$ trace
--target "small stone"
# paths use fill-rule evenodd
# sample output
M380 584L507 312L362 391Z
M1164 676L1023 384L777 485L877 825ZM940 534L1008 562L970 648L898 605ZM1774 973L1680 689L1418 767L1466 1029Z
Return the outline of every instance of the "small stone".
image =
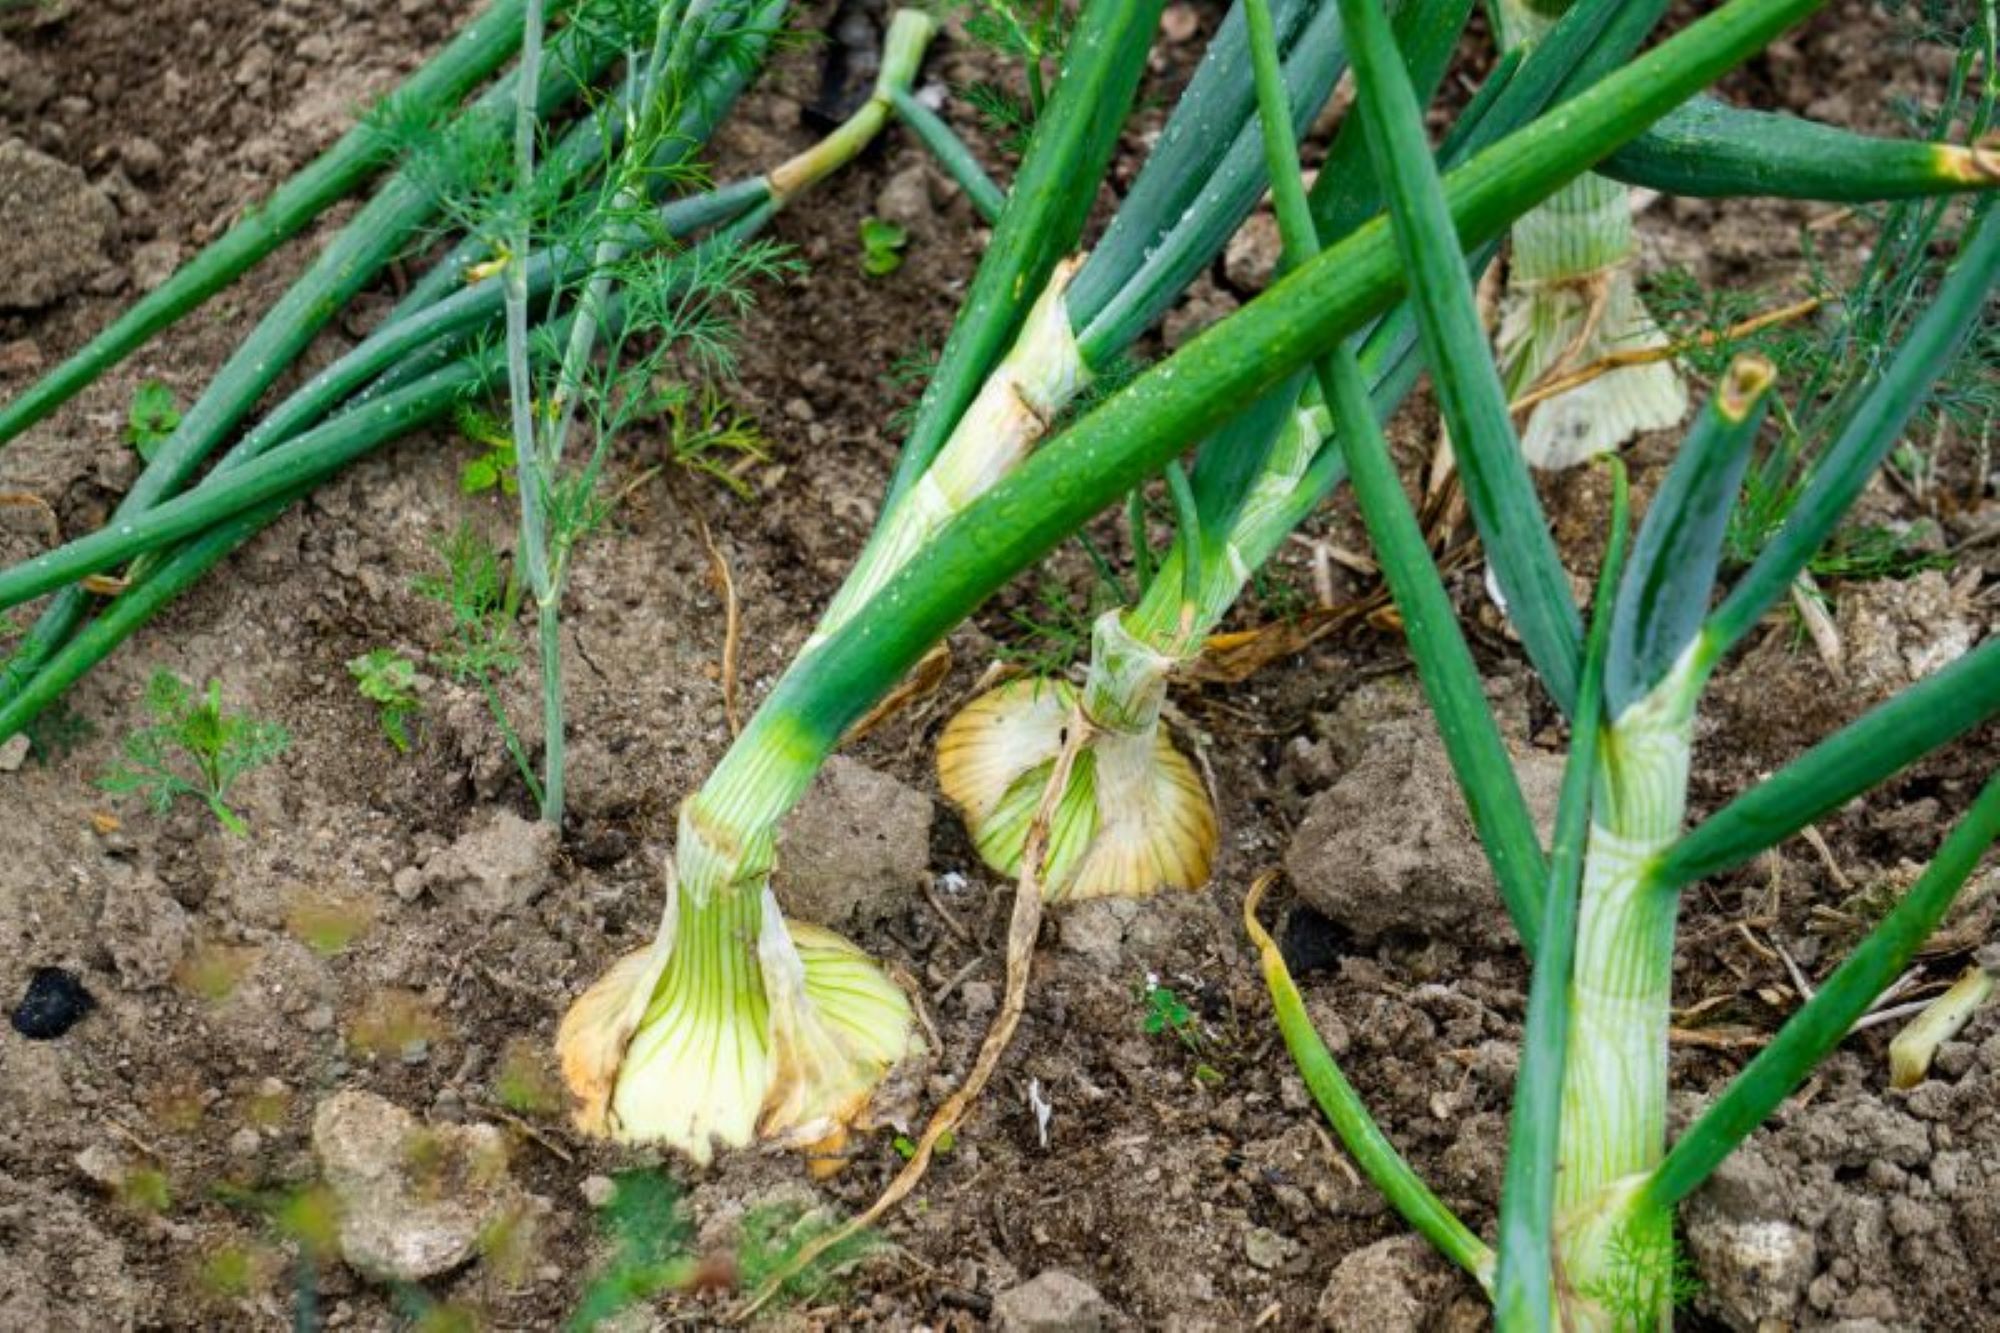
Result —
M0 343L0 374L9 376L31 374L38 371L44 366L45 360L39 345L31 339L21 338Z
M784 412L790 419L803 423L810 423L816 419L816 411L811 402L802 397L792 397L784 403Z
M1348 1254L1335 1269L1317 1304L1321 1324L1337 1333L1422 1333L1448 1300L1456 1283L1453 1271L1418 1236L1393 1237Z
M171 238L161 238L138 246L134 251L130 262L134 283L141 292L150 292L170 279L179 266L181 254L179 243Z
M610 1205L617 1193L617 1184L611 1177L600 1174L594 1174L585 1178L580 1185L580 1191L587 1205L593 1209L602 1209Z
M930 219L934 212L927 170L921 163L915 163L893 174L877 195L874 212L881 219L909 228L914 228Z
M1332 786L1312 798L1286 855L1286 869L1303 899L1335 924L1368 941L1395 930L1458 941L1502 944L1512 939L1487 862L1435 725L1428 711L1417 706L1406 716L1379 719L1368 728L1355 760ZM1537 749L1515 755L1516 772L1530 810L1546 836L1564 772L1560 758Z
M328 1004L320 1004L308 1008L300 1017L300 1026L306 1031L312 1033L323 1033L332 1030L336 1019L334 1008Z
M1244 1243L1245 1256L1253 1267L1268 1272L1279 1270L1288 1262L1297 1248L1297 1244L1267 1227L1256 1227L1245 1234Z
M933 808L931 799L894 778L840 755L833 757L779 835L776 890L786 913L833 928L874 924L904 907L929 875L929 853Z
M322 1101L313 1118L312 1142L323 1176L338 1202L340 1248L345 1261L366 1276L387 1281L417 1282L449 1272L474 1258L486 1229L523 1203L505 1168L505 1139L494 1126L421 1125L409 1113L375 1094L347 1090Z
M227 1145L230 1155L240 1158L254 1158L262 1149L262 1137L256 1129L246 1126L232 1134Z
M24 733L18 733L0 745L0 772L12 773L18 771L22 766L31 748L29 737Z
M1066 910L1060 918L1059 943L1064 950L1080 955L1105 968L1113 967L1119 962L1127 927L1139 911L1136 901L1120 898L1099 898L1077 903Z
M1785 1221L1731 1219L1714 1208L1690 1208L1686 1224L1687 1248L1702 1288L1702 1307L1720 1316L1731 1328L1747 1330L1787 1325L1799 1315L1808 1285L1817 1272L1818 1250L1812 1234Z
M475 915L487 918L527 908L546 888L557 840L556 830L544 822L526 820L510 811L500 809L425 864L422 883L435 890L452 894Z
M1167 5L1162 14L1160 27L1163 36L1171 43L1178 45L1190 42L1198 35L1200 27L1200 13L1194 5L1178 0L1174 3Z
M998 1002L997 988L993 983L982 981L969 981L962 985L959 992L962 1006L967 1017L976 1019L985 1017L996 1011Z
M136 136L125 141L120 148L120 157L128 172L136 179L147 179L157 174L165 165L165 154L157 143L143 136Z
M1849 680L1873 699L1884 699L1967 654L1980 634L1978 615L1967 585L1954 585L1942 570L1928 570L1908 579L1857 582L1844 588L1838 602L1838 628L1845 650L1845 667Z
M1097 1333L1107 1325L1110 1309L1093 1286L1061 1269L1047 1270L1028 1282L1006 1291L993 1301L992 1324L999 1333Z
M1250 216L1225 247L1223 265L1224 276L1236 288L1247 293L1261 292L1272 280L1281 254L1281 241L1276 221L1272 214L1260 211Z
M98 1143L81 1150L73 1159L73 1163L84 1178L103 1189L115 1190L124 1182L129 1170L128 1161L122 1152L106 1144Z
M0 233L9 239L9 279L0 286L0 309L39 309L71 295L107 268L105 247L118 223L117 212L111 200L77 169L16 139L0 143Z
M425 882L424 872L415 866L406 866L396 872L391 881L391 889L400 900L413 903L422 894Z

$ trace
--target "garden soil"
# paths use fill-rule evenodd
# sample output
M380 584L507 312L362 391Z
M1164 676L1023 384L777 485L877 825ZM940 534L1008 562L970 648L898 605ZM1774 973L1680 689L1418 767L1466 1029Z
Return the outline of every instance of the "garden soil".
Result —
M890 1131L864 1140L844 1172L816 1182L793 1156L738 1153L706 1168L584 1140L570 1129L544 1053L566 1003L656 925L675 808L730 741L721 663L726 618L704 525L741 601L741 691L753 705L796 649L867 532L914 388L894 370L942 342L986 235L976 215L900 130L777 223L805 272L760 289L727 398L770 444L729 486L664 463L665 427L635 430L614 461L615 514L582 555L565 615L574 801L559 840L540 832L480 696L427 664L410 753L393 749L345 664L375 647L425 659L445 635L444 611L411 589L461 522L512 547L506 499L460 492L470 446L447 431L417 435L349 469L275 524L85 680L42 751L0 765L0 990L10 1008L44 967L78 977L96 1006L56 1039L0 1033L0 1329L560 1328L612 1254L623 1173L664 1170L682 1185L702 1282L628 1307L616 1328L717 1326L770 1233L862 1209L902 1164ZM778 1328L1462 1330L1485 1325L1478 1293L1415 1243L1337 1149L1285 1056L1238 917L1247 884L1272 866L1290 870L1272 902L1320 1029L1396 1142L1475 1229L1492 1229L1526 982L1428 729L1394 623L1354 620L1236 684L1187 683L1171 715L1218 791L1225 834L1213 884L1196 894L1051 912L1020 1033L970 1120L858 1265L767 1319ZM0 204L0 397L18 392L325 146L471 11L467 0L55 0L0 9L0 177L35 181L33 202ZM1886 1026L1851 1039L1684 1215L1691 1328L2000 1329L2000 1011L1987 1010L1909 1093L1887 1088ZM1091 595L1092 564L1071 548L953 636L951 675L848 751L801 812L778 888L797 910L849 931L921 999L932 1048L914 1103L934 1107L963 1074L996 1008L1011 887L979 866L929 767L936 732L1003 650L1036 647L1022 623ZM1676 971L1675 1115L1697 1110L1800 1002L1787 957L1816 978L1931 850L1995 762L1983 731L1752 865L1689 892ZM1788 621L1775 621L1723 674L1700 723L1693 806L1707 812L1892 690L1990 632L1999 544L1971 542L1945 571L1826 589L1847 649L1838 677ZM11 561L99 524L135 476L125 410L141 381L159 379L185 404L351 208L342 208L0 455L0 555ZM219 683L228 702L290 729L291 750L240 787L241 838L186 804L163 817L99 789L158 669ZM1870 6L1845 2L1736 76L1731 96L1885 130L1897 95L1935 96L1946 68ZM1640 217L1647 262L1780 299L1799 291L1806 250L1851 269L1869 232L1826 207L1655 202ZM852 88L882 16L818 7L799 24L835 38L786 51L715 145L718 176L769 165L811 141ZM1467 568L1453 584L1523 768L1549 771L1564 734ZM1990 531L2000 513L1962 444L1929 488L1871 492L1873 521L1938 523L1942 548ZM1219 11L1176 4L1113 180L1127 182ZM1342 911L1341 896L1416 855L1461 878L1438 911ZM1167 322L1171 342L1254 293L1272 246L1240 243ZM1602 477L1577 473L1545 490L1573 566L1594 568L1606 504ZM1318 597L1314 551L1299 544L1239 611L1238 628L1285 623ZM1989 871L1923 965L1924 994L1951 980L1986 936ZM329 362L393 302L400 270L319 337L304 369ZM996 60L955 35L941 41L924 78L948 91L995 75ZM908 227L903 266L865 277L857 229L872 214ZM1436 413L1421 394L1394 426L1413 469L1434 451ZM1169 988L1191 1011L1186 1037L1146 1031L1148 986ZM1323 551L1365 546L1340 501L1309 528ZM1373 592L1370 577L1335 558L1322 581L1338 602ZM1671 454L1651 439L1630 454L1642 497ZM951 118L1000 166L996 142L956 98ZM517 716L532 717L526 671L504 690Z

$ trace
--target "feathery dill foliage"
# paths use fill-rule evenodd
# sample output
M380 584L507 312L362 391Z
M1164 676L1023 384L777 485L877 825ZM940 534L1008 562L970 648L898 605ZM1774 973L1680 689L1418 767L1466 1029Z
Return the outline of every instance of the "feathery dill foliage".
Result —
M201 692L168 671L159 671L149 680L144 703L155 720L124 739L122 761L99 781L107 793L141 795L156 814L165 815L180 797L189 797L203 802L230 833L247 834L248 826L225 802L229 791L241 776L278 758L290 745L290 736L283 726L223 709L220 682L211 680Z
M1716 379L1738 354L1755 353L1771 359L1787 392L1773 394L1771 421L1729 523L1726 551L1733 565L1751 562L1792 512L1819 458L1845 419L1844 408L1878 378L1890 350L1927 306L1983 201L1945 195L1855 208L1875 229L1876 241L1852 279L1843 281L1812 230L1801 231L1809 294L1824 303L1812 323L1770 327L1742 337L1722 336L1729 327L1768 307L1770 301L1755 293L1704 292L1684 273L1661 274L1650 294L1655 310L1684 344L1707 334L1707 345L1691 346L1681 360L1698 374ZM1899 99L1894 108L1914 136L1940 143L1975 143L1992 132L2000 105L2000 38L1983 3L1886 3L1901 22L1898 41L1943 46L1954 55L1943 98L1932 108ZM1990 307L1913 421L1891 464L1922 491L1952 450L1970 450L1970 472L1982 480L1991 473L1993 439L2000 415L2000 314ZM1850 528L1836 535L1809 568L1815 575L1849 579L1905 576L1933 563L1895 534Z
M1026 93L1018 93L998 82L982 80L956 90L957 95L979 116L1007 154L1019 156L1047 100L1052 71L1058 67L1074 26L1074 16L1062 0L956 0L951 7L960 17L969 40L1022 65Z
M563 806L560 608L580 547L604 525L617 500L604 484L615 442L641 423L667 420L676 461L726 480L723 453L751 451L740 424L706 408L714 382L734 375L738 326L759 280L786 278L800 267L779 244L714 237L686 246L670 234L653 200L708 185L707 173L685 150L681 126L698 82L716 61L753 60L763 41L726 9L719 15L637 0L587 0L553 9L567 22L545 42L529 43L527 69L543 77L594 46L627 52L622 76L587 98L581 115L595 119L603 160L587 171L554 170L562 127L532 123L522 106L467 118L442 131L393 112L382 124L444 201L444 215L491 256L467 276L501 275L507 296L507 333L474 349L483 383L505 391L504 430L471 432L485 451L464 470L463 490L505 490L520 505L519 567L503 596L494 567L460 535L444 550L448 574L431 592L453 609L454 675L480 684L545 819L559 823ZM542 775L534 779L493 683L516 659L495 617L512 618L524 598L535 604L542 701ZM531 254L555 255L557 283L531 313L525 273ZM681 450L691 414L703 427Z

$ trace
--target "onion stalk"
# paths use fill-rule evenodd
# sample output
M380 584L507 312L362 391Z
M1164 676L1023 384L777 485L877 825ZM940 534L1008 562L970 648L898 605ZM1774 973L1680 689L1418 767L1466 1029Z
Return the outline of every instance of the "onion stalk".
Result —
M1391 305L1403 274L1388 236L1378 225L1336 245L1061 431L947 522L868 602L783 675L705 783L682 807L676 863L680 926L692 907L735 895L743 928L728 941L702 937L740 956L761 932L748 930L749 901L762 905L778 824L843 734L946 632L998 586L1198 438L1271 391ZM1811 0L1735 0L1660 48L1566 101L1560 110L1499 143L1453 174L1447 198L1465 245L1483 245L1513 218L1758 48L1812 8ZM709 1143L688 1143L688 1119L659 1123L645 1105L619 1099L624 1051L637 1037L604 1016L644 1013L635 968L585 994L591 1022L565 1025L564 1051L590 1054L568 1063L573 1085L587 1104L626 1108L606 1127L623 1137L663 1139L688 1151L709 1152ZM1059 104L1077 79L1077 61L1097 49L1086 37L1133 21L1116 5L1086 7L1071 64L1031 147L988 258L1006 253L1010 221L1043 198L1048 164L1037 159L1040 136L1070 129ZM747 1120L733 1105L704 1104L692 1137ZM685 1085L703 1085L709 1071L683 1066L676 1073ZM1110 117L1095 95L1079 101L1100 125ZM674 927L666 949L689 948L689 932ZM1151 13L1138 26L1134 61L1143 55ZM765 1109L793 1101L776 1088L766 1093ZM911 483L928 463L904 455ZM743 1006L761 975L746 968ZM1016 301L1043 284L1015 285Z
M1891 1086L1904 1090L1915 1086L1925 1079L1938 1048L1955 1037L1992 995L1995 983L1991 972L1975 963L1944 993L1926 1007L1919 1016L1898 1033L1890 1044Z
M874 1123L878 1087L891 1070L923 1051L906 1000L870 960L834 936L786 924L770 886L778 822L808 787L826 753L762 712L701 787L683 802L662 924L651 944L614 967L573 1003L558 1032L557 1049L585 1131L629 1141L662 1142L704 1162L718 1145L738 1148L758 1139L801 1147L833 1165L850 1130ZM1100 0L1086 11L1073 40L1066 68L1030 146L973 293L1046 281L1082 226L1088 195L1074 185L1102 174L1139 77L1157 13L1157 0ZM961 492L979 486L980 452L969 446L937 455L943 481L912 495ZM1064 328L1059 295L1011 322L1020 328ZM1038 383L1023 353L994 376L1006 388ZM878 579L891 557L858 567L858 579ZM969 344L963 319L953 338L962 350Z
M1637 252L1628 187L1599 175L1586 173L1514 225L1507 289L1497 347L1510 397L1520 397L1547 378L1613 353L1663 347L1667 340L1639 299L1632 271ZM1587 384L1539 403L1531 411L1520 443L1532 466L1558 471L1619 447L1640 433L1669 428L1686 417L1687 392L1671 359L1615 369ZM1530 45L1544 35L1555 17L1527 0L1503 0L1499 7L1505 39L1510 46Z
M1132 95L1157 13L1157 0L1097 0L1074 36L1062 80L1042 117L991 246L923 401L874 534L795 664L795 674L947 525L1018 467L1093 375L1140 333L1214 254L1256 200L1262 175L1247 101L1211 50L1100 247L1085 260L1070 254L1091 200L1077 182L1101 177ZM721 893L757 898L769 877L775 826L801 794L826 754L747 732L681 812L676 883L684 921L662 928L662 937L679 941ZM565 1061L588 1127L625 1138L660 1139L699 1156L715 1141L740 1145L753 1123L759 1137L789 1141L799 1137L784 1108L799 1101L803 1065L774 1060L761 1111L747 1114L745 1083L715 1084L700 1114L653 1112L654 1098L621 1092L639 1073L609 1057L629 1039L637 1052L645 1036L605 1038L604 1014L632 1012L604 994L659 981L633 968L587 991L559 1044L591 1056ZM1326 98L1339 71L1339 25L1326 5L1294 0L1287 8L1287 95L1308 114ZM1240 40L1241 20L1231 17L1218 41ZM773 1019L765 1040L781 1040Z
M1799 1083L1912 955L2000 830L2000 780L1983 791L1919 884L1669 1152L1666 1139L1667 1029L1678 893L1695 863L1710 871L1758 853L1836 801L1865 790L1922 752L1913 741L1868 747L1906 724L1938 744L2000 709L2000 653L1960 664L1955 695L1922 686L1842 733L1692 833L1683 833L1694 719L1705 683L1832 532L1966 338L2000 279L2000 227L1982 206L1940 291L1861 390L1839 401L1833 438L1785 525L1711 612L1724 535L1774 376L1767 363L1740 359L1702 414L1656 496L1614 590L1605 582L1579 679L1578 738L1558 822L1558 847L1533 895L1511 891L1503 861L1494 863L1537 970L1518 1116L1539 1115L1539 1124L1516 1124L1496 1273L1401 1169L1370 1167L1397 1209L1495 1292L1501 1329L1664 1327L1672 1315L1672 1208ZM1358 98L1376 168L1390 184L1392 226L1416 291L1415 307L1432 367L1480 336L1466 272L1454 257L1449 198L1422 148L1422 121L1375 0L1339 0L1353 39ZM1352 355L1336 348L1329 370L1335 422L1365 521L1408 631L1423 683L1441 717L1469 696L1492 724L1442 584L1379 436ZM1287 1014L1289 979L1273 974L1272 988L1287 1041L1357 1160L1382 1163L1384 1142L1344 1080L1324 1076L1325 1050ZM1494 377L1461 373L1457 389L1441 394L1462 460L1494 469L1519 454ZM1476 817L1479 785L1515 785L1506 756L1451 751ZM1692 45L1699 24L1633 68Z

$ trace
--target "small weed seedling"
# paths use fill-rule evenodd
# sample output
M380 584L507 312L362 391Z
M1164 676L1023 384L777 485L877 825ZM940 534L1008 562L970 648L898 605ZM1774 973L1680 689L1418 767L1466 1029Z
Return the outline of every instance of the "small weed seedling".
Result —
M461 494L473 495L495 490L512 498L517 492L517 456L513 438L506 424L491 414L466 404L456 413L455 424L459 436L479 453L461 467L459 481Z
M386 737L399 752L407 753L411 745L408 723L422 708L416 690L416 667L414 662L389 649L378 648L350 660L346 664L362 696L377 704L380 724Z
M668 431L668 456L675 465L713 480L744 500L754 493L742 474L748 467L771 459L770 443L753 422L711 383L697 390L686 385L668 394L664 416Z
M1020 61L1028 90L1024 98L996 82L981 81L957 91L1011 155L1023 154L1030 134L1047 103L1049 92L1048 68L1061 62L1072 32L1073 19L1064 4L1041 0L971 0L961 5L966 35L976 44L986 47L1004 60Z
M1200 1029L1191 1009L1172 989L1159 984L1157 978L1149 975L1141 992L1144 1009L1142 1028L1149 1035L1172 1035L1193 1054L1202 1054L1203 1044Z
M659 1172L633 1171L616 1176L615 1192L603 1212L603 1226L611 1247L611 1256L584 1288L582 1299L568 1323L573 1333L587 1333L627 1309L661 1292L686 1286L695 1273L692 1251L693 1231L677 1184Z
M168 439L180 425L182 416L172 392L163 382L150 380L141 384L135 392L128 414L126 438L143 461L150 462L161 443Z
M901 266L904 259L903 252L909 241L907 229L899 225L873 216L864 218L859 225L859 235L863 252L861 263L862 270L868 277L882 277L895 273Z
M169 672L156 672L147 688L146 705L156 722L130 735L124 742L124 761L101 780L102 789L115 794L142 794L156 814L165 814L182 795L202 799L227 830L247 835L247 826L226 802L227 793L241 776L278 758L289 747L290 737L281 725L223 711L219 682L211 681L203 694Z
M800 1264L805 1251L822 1237L841 1230L841 1220L828 1209L810 1208L793 1201L753 1209L744 1216L736 1266L739 1285L746 1290L762 1290L768 1278L784 1275L777 1291L778 1299L790 1301L823 1301L837 1296L839 1278L879 1246L877 1235L864 1230L841 1240Z
M905 1161L913 1159L918 1151L918 1143L907 1134L897 1134L892 1141L893 1150ZM956 1143L955 1133L948 1131L938 1138L933 1150L934 1154L939 1157L947 1156L954 1151Z

